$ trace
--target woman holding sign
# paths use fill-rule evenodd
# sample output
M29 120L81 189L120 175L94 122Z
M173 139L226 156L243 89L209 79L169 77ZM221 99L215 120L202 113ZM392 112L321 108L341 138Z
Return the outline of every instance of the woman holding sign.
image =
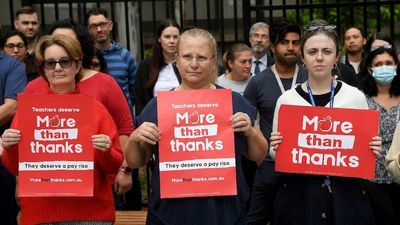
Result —
M241 168L241 156L245 155L250 159L256 161L261 160L265 156L268 144L258 129L253 126L255 110L240 94L226 90L232 94L233 115L226 115L225 119L227 127L234 130L234 148L232 152L236 165L230 177L234 176L237 189L235 189L236 194L220 196L216 197L212 195L198 197L162 198L159 191L163 188L160 179L161 170L160 155L164 153L159 150L166 146L159 146L160 137L166 138L169 131L158 129L161 122L157 118L157 104L162 104L160 96L149 102L138 119L139 127L130 135L126 153L126 160L131 167L140 167L145 165L153 153L155 157L155 166L153 170L151 186L151 194L149 200L149 210L146 224L200 224L221 225L244 224L245 214L245 203L249 196L249 191L243 176ZM182 78L182 82L171 94L179 92L183 94L198 90L216 91L217 87L213 83L216 77L216 42L211 33L201 29L191 29L186 31L179 37L177 47L177 66ZM183 180L186 185L193 185L197 182L202 182L204 178L194 178L189 180ZM188 164L182 163L178 165L169 165L170 167L181 166L200 166L196 163ZM204 104L184 104L176 106L190 108ZM213 121L213 116L209 115L202 119L209 121ZM207 185L202 188L213 190L213 186ZM198 120L190 120L197 125ZM180 179L173 180L181 183ZM184 152L180 154L190 154ZM197 170L192 170L193 174Z
M321 224L340 225L363 225L374 224L373 215L368 197L363 189L364 180L360 179L331 176L307 175L284 173L275 201L274 224L281 225L317 225ZM309 77L307 81L286 92L279 98L276 106L271 137L271 153L277 150L280 143L284 141L285 137L293 134L281 133L277 131L278 113L281 105L296 105L330 107L362 109L369 109L363 93L343 82L334 80L332 74L340 55L339 50L339 39L335 29L335 25L316 23L312 23L305 28L300 46L302 60L308 71ZM380 150L381 141L379 137L373 137L369 147L377 154Z
M71 19L64 19L51 24L48 33L50 35L62 34L72 37L79 42L83 53L81 78L77 84L81 94L86 94L92 96L103 104L111 115L117 126L121 146L123 146L129 135L134 129L131 113L125 97L121 89L113 77L107 74L93 70L91 68L95 51L94 43L86 27ZM114 179L113 189L119 196L124 194L132 188L132 177L128 171L131 169L127 167L125 160L121 165L117 176L110 176L110 179ZM23 93L34 94L47 94L48 82L41 76L29 83ZM133 185L135 187L140 185L136 181Z
M93 108L93 134L91 138L94 150L94 166L93 197L87 197L40 197L21 197L20 201L21 213L21 224L57 224L60 222L68 222L68 224L112 224L115 219L115 214L112 191L109 187L111 184L107 178L108 175L114 175L122 163L123 157L119 142L117 130L113 120L103 105L99 101L94 101ZM68 36L62 35L56 35L54 36L44 36L40 39L35 51L36 60L39 66L39 70L44 78L49 84L47 93L52 94L60 94L71 95L80 93L75 83L81 78L82 57L83 55L78 41ZM10 172L18 176L18 163L19 144L22 134L18 128L24 125L19 123L18 118L23 112L17 112L11 129L6 130L2 136L3 145L6 150L3 155L3 162ZM65 154L66 160L72 157L72 154ZM80 101L78 95L76 101ZM48 154L52 152L41 153Z
M366 96L369 108L375 110L379 111L380 116L379 121L379 134L382 138L382 149L381 154L377 156L375 170L375 177L372 182L368 182L366 190L371 200L373 210L376 223L379 224L393 225L400 224L400 217L397 215L400 210L400 186L394 182L394 178L384 166L385 157L392 143L393 136L396 126L400 119L400 77L396 74L399 74L400 70L398 66L397 52L393 41L390 36L378 33L368 40L363 64L361 66L359 75L360 81L360 87Z

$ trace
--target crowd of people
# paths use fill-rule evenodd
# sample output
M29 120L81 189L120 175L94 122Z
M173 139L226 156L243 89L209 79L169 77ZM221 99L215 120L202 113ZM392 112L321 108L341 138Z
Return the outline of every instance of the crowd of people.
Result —
M343 50L335 25L317 18L303 27L287 19L276 20L271 25L259 21L250 28L249 43L235 43L222 55L224 72L219 71L217 42L211 33L201 28L183 28L172 19L162 20L157 27L151 56L137 64L130 52L109 36L114 26L106 10L101 8L91 9L87 12L87 27L71 19L55 21L44 35L40 35L38 13L31 7L23 7L16 12L14 24L15 29L4 32L0 40L0 95L0 132L1 136L0 157L0 224L14 225L20 210L22 224L68 224L105 225L115 223L115 210L121 209L130 210L141 209L141 196L138 169L147 165L151 171L150 194L148 202L147 225L193 224L228 225L293 225L297 224L306 225L396 225L400 224L400 83L397 49L392 37L383 33L376 33L369 37L358 27L352 26L344 31ZM163 146L158 145L164 131L159 126L159 115L163 114L157 97L160 92L177 91L232 89L232 114L225 117L233 131L235 167L236 195L174 198L162 198L161 193L160 153ZM65 197L18 196L19 155L23 124L18 120L24 112L17 108L18 93L50 95L64 94L74 96L78 102L80 93L94 98L92 122L94 129L89 135L94 153L94 184L92 197ZM275 163L286 137L294 135L278 129L279 109L283 105L374 110L379 112L379 126L375 135L365 138L370 139L368 152L376 156L374 178L370 180L352 177L276 172Z

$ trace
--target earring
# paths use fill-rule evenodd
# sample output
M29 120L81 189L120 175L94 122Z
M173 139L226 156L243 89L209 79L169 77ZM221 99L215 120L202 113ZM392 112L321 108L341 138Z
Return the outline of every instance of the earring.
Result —
M304 63L301 65L305 71L306 69L307 71L307 67Z
M338 67L336 62L333 66L333 68L335 71Z

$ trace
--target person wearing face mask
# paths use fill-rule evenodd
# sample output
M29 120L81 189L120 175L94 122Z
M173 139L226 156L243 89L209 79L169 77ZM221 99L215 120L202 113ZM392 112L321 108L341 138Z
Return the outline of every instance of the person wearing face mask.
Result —
M400 224L400 217L397 215L400 210L400 186L394 182L394 178L387 170L384 165L385 158L392 143L394 133L396 126L400 119L400 77L396 75L400 72L398 64L397 52L392 40L389 36L381 34L375 34L368 42L367 53L360 71L360 88L366 96L369 109L378 110L380 114L379 129L379 134L382 138L382 149L376 160L375 179L366 183L366 190L370 198L376 224L383 224L387 225L392 224Z

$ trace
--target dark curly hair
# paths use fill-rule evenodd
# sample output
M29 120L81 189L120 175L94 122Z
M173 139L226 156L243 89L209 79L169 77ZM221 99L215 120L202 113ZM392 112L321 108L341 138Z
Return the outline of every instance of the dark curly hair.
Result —
M66 19L58 21L57 21L50 25L47 34L51 35L54 31L55 30L59 28L65 28L70 29L74 31L80 43L83 54L82 64L83 68L88 69L90 69L91 63L92 60L95 55L95 51L94 42L87 29L82 25L75 21L71 19Z
M301 38L302 32L302 31L299 25L285 18L276 21L270 26L269 31L270 40L273 45L277 44L284 39L287 33L292 33L290 32L297 33Z
M18 30L8 30L1 36L0 43L0 48L3 49L6 43L9 38L15 36L19 36L22 40L25 46L27 47L28 45L27 40L23 33Z

